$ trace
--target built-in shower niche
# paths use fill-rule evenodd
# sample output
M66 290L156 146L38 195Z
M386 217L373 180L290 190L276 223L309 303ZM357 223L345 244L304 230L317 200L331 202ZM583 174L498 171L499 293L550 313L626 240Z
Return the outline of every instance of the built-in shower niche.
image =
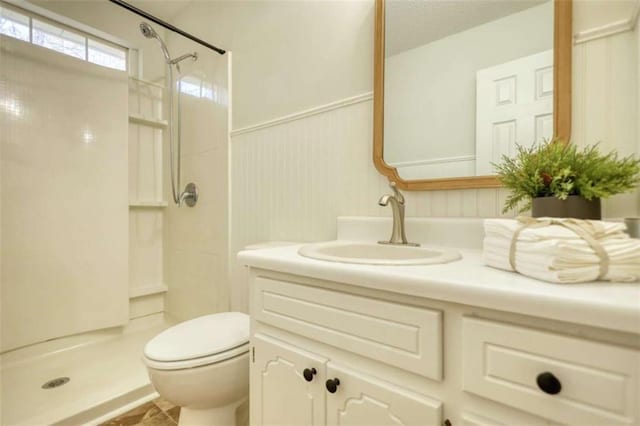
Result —
M164 280L163 263L164 212L167 205L163 184L164 174L163 166L164 162L163 142L168 123L163 117L163 107L164 85L130 76L129 81L129 254L130 318L136 318L164 311L164 293L168 290Z

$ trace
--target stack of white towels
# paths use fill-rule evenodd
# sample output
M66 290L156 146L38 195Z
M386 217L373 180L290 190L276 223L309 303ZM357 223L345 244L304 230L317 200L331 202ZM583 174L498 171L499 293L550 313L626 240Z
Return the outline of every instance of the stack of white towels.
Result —
M488 219L484 221L485 236L483 244L484 261L489 266L509 271L514 271L510 261L511 246L513 237L521 228L514 245L513 263L516 271L526 276L554 283L576 283L600 280L619 282L632 282L640 280L640 239L632 239L625 232L625 225L621 223L598 221L571 221L571 227L580 226L581 232L587 232L604 250L608 256L607 266L603 269L600 257L589 242L572 230L559 223L567 219L556 219L542 218L536 219L525 218L521 219Z

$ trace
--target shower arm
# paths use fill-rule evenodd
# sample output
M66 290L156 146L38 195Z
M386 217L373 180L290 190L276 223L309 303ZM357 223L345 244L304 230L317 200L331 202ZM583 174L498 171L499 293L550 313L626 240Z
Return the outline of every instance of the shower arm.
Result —
M169 64L176 65L186 59L191 58L195 61L199 58L197 52L192 52L194 53L189 53L185 54L173 59L169 60Z

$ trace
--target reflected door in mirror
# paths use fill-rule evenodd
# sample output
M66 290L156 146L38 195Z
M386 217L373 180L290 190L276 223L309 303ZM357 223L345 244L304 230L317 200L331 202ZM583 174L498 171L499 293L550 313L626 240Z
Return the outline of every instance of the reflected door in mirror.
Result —
M553 121L553 51L554 5L552 0L470 0L464 1L386 0L385 12L384 99L384 162L396 168L400 177L407 180L486 175L494 173L490 163L499 160L500 155L511 153L515 144L530 145L541 138L551 136Z

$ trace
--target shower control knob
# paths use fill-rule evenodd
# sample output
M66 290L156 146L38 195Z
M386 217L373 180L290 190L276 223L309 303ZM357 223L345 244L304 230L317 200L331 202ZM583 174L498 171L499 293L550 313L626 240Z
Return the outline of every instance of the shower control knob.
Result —
M304 379L308 382L311 382L316 374L317 372L318 371L314 368L308 369L310 368L307 368L303 370L303 375Z
M340 380L337 378L333 378L335 379L330 379L326 381L326 387L327 391L331 393L336 393L337 389L340 384Z
M536 379L537 384L540 389L544 392L550 395L554 395L560 392L562 387L560 381L550 372L543 372L538 375Z
M180 207L184 202L187 206L191 207L195 206L198 200L199 196L198 189L195 183L191 182L186 185L184 191L180 194L179 201Z

